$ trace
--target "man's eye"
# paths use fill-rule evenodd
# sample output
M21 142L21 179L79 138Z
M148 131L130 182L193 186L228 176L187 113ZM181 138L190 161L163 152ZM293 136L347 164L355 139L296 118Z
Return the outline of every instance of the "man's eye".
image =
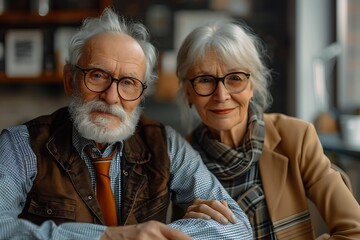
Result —
M102 78L102 74L96 73L97 74L93 74L93 78Z
M127 79L124 79L121 81L123 85L134 85L134 80L133 80L129 78L125 78Z
M90 74L90 77L93 79L107 79L109 75L109 74L106 73L102 71L96 70L94 72L93 70Z

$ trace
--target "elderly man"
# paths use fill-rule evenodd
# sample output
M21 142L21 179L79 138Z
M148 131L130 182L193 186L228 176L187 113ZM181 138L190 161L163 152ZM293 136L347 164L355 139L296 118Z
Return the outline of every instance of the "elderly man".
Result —
M154 83L156 76L153 71L156 63L156 51L149 42L147 30L139 23L128 23L109 8L98 18L87 19L80 30L74 36L69 47L69 58L64 69L64 86L66 94L72 97L70 106L56 111L50 115L41 116L26 123L3 131L0 136L0 239L150 239L252 239L252 231L247 217L203 164L198 154L171 128L154 121L144 116L139 105L149 87ZM222 217L223 225L214 220L198 219L182 219L165 226L166 214L170 200L184 208L196 198L213 199L215 205L221 200L227 201L232 212Z

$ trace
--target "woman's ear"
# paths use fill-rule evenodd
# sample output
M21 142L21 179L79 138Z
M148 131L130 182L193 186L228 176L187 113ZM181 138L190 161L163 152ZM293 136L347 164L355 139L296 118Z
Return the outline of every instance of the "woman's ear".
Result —
M70 64L66 64L64 67L63 72L63 82L65 93L68 96L72 96L73 92L73 71L71 70L71 66Z
M185 94L185 96L187 100L189 108L193 107L192 106L192 102L191 104L190 97L189 88L187 87L185 91L186 91Z
M185 89L185 95L188 100L190 97L190 91L188 86L186 86Z

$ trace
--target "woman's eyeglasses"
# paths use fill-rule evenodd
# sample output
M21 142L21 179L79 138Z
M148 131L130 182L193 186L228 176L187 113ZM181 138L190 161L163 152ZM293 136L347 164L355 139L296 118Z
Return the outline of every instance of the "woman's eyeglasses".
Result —
M189 80L190 81L195 92L200 96L209 96L213 94L216 90L220 81L222 82L229 93L239 93L243 91L247 86L249 79L251 75L250 73L238 72L232 72L227 74L223 77L217 77L210 75L201 75L196 77Z

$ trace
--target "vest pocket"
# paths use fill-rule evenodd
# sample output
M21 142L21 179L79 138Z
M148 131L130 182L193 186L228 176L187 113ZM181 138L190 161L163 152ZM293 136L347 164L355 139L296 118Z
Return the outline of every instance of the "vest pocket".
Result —
M166 216L168 207L170 202L169 199L169 194L167 191L166 194L163 194L155 198L137 205L134 209L134 213L137 219L142 221L138 221L140 222L144 222L150 220L157 220L163 222L167 221L166 220Z
M26 218L31 221L38 224L46 220L50 219L56 222L57 224L65 222L74 221L76 220L76 201L72 199L60 198L56 198L45 196L36 196L30 200L27 216Z

